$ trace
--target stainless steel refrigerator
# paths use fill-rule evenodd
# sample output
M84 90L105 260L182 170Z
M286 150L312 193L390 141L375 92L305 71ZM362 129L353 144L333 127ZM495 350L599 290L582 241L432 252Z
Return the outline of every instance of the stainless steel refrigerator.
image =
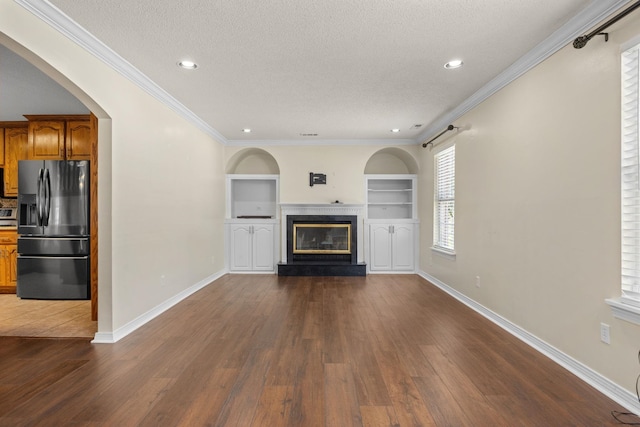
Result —
M35 160L21 160L18 166L18 248L17 271L17 297L29 299L90 299L90 256L89 161Z

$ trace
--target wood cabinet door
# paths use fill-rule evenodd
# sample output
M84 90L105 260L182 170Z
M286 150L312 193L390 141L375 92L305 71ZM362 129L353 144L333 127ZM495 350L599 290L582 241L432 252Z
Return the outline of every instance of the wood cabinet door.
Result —
M0 293L16 293L17 275L17 231L2 230L0 233Z
M29 145L30 149L29 158L38 160L60 160L64 159L65 153L65 121L29 121Z
M17 245L6 245L7 261L7 271L7 283L10 288L13 288L13 292L15 292L17 281Z
M4 167L5 161L5 129L1 128L0 129L0 167Z
M7 253L5 245L0 245L0 293L9 293L8 276L8 260Z
M4 194L8 197L12 196L17 197L18 193L18 161L26 157L26 150L28 138L28 130L26 126L22 128L5 128L5 156L4 179Z
M68 121L66 127L66 158L70 160L90 160L91 156L91 123L88 121Z

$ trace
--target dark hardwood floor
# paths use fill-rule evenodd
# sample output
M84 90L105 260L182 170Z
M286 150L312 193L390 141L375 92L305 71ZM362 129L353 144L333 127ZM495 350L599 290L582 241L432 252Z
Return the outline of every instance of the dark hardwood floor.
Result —
M415 275L372 275L365 277L281 277L270 275L226 275L114 345L91 345L89 340L0 337L0 426L383 426L597 426L618 425L609 412L623 409L576 377Z

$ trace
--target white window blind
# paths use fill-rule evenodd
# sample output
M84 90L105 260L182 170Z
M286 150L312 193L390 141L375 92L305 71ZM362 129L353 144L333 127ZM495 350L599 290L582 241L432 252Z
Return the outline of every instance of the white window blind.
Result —
M435 204L434 227L434 247L440 249L452 252L454 251L454 230L455 208L455 145L442 151L435 156Z
M622 299L626 302L636 305L640 305L640 162L639 111L640 44L622 52L622 141L621 154L622 236L622 275Z

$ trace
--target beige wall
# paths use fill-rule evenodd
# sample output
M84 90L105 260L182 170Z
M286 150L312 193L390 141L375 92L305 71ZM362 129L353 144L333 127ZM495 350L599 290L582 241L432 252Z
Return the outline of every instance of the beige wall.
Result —
M202 280L224 270L223 234L224 189L223 146L62 35L13 2L4 1L0 5L0 41L35 63L79 98L100 118L99 141L99 222L100 244L99 269L99 332L109 333L120 328Z
M331 203L337 200L349 204L361 204L365 202L364 179L365 167L370 159L378 152L389 150L390 147L375 145L337 145L333 146L321 145L295 146L287 145L269 145L260 148L275 158L280 172L280 203ZM392 152L406 155L413 162L419 152L416 145L393 147ZM327 174L327 185L309 185L309 172ZM248 148L228 146L226 150L226 158L228 162L236 158L235 156ZM257 172L265 173L261 167ZM243 169L242 173L249 173Z
M629 390L633 390L639 369L637 356L640 345L640 326L613 318L604 298L620 296L620 43L640 33L640 18L637 14L610 33L609 42L598 36L580 51L568 46L455 122L459 126L471 127L434 149L421 151L420 209L421 215L421 269ZM433 211L433 155L452 143L456 144L456 257L453 261L431 251ZM600 342L599 329L600 321L611 325L611 346ZM475 286L476 276L480 276L480 287Z

